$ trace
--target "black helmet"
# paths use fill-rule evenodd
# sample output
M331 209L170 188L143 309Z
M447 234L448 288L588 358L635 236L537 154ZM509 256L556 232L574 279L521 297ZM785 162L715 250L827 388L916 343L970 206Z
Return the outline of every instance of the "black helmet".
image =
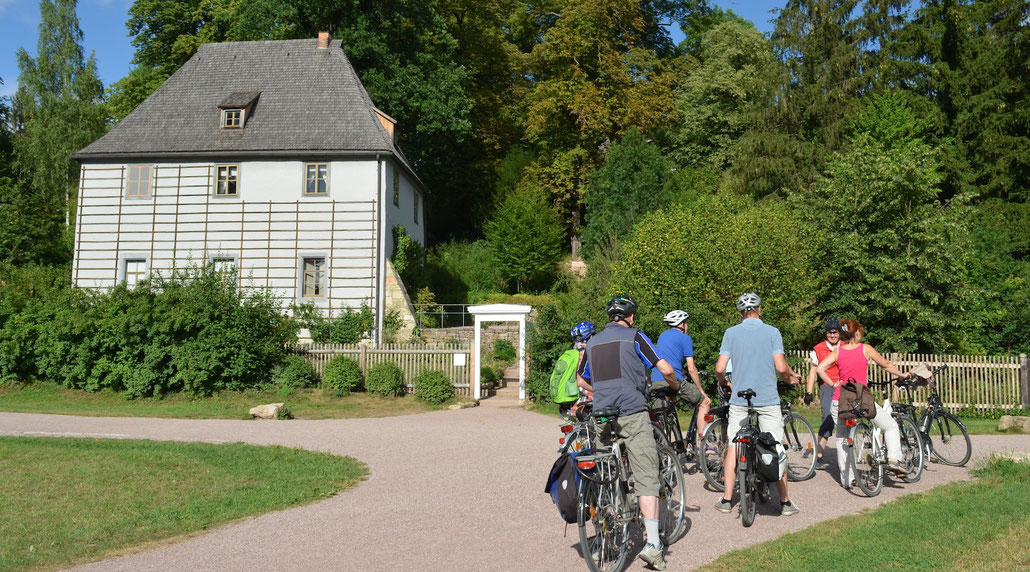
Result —
M638 307L636 301L630 296L622 294L615 294L608 302L606 306L606 311L609 319L614 321L627 318L627 317L636 313Z
M830 318L825 321L824 326L825 331L837 330L841 330L841 327L839 319L834 317L835 318Z

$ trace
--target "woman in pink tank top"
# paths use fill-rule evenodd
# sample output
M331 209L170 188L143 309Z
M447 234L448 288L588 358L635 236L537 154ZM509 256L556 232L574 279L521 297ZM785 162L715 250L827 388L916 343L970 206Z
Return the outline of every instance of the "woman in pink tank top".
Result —
M817 372L822 379L835 387L831 407L831 414L834 422L837 426L837 442L842 443L848 432L846 427L838 421L840 385L849 381L868 386L868 363L870 359L887 372L900 377L907 376L878 352L873 346L862 343L865 333L863 325L855 320L845 319L841 321L841 344L818 365ZM898 461L901 455L900 432L896 420L878 404L876 404L876 415L871 421L883 431L887 447L888 469L898 472L905 472ZM840 471L842 485L846 488L851 488L853 477L845 467L846 450L838 445L838 464ZM836 363L839 370L839 381L834 383L827 374L827 369Z

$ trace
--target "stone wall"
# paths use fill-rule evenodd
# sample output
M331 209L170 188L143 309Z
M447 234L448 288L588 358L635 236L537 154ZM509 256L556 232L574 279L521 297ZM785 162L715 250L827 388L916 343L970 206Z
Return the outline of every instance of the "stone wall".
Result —
M385 277L385 309L387 313L396 312L400 317L402 325L395 336L396 341L405 342L410 339L416 325L415 314L410 298L402 281L391 261L387 259Z

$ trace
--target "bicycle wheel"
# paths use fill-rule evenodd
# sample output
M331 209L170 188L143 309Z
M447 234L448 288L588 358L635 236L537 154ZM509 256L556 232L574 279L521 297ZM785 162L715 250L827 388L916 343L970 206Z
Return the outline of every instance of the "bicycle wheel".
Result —
M586 449L590 446L586 429L583 429L576 428L567 435L564 444L559 452L560 455L567 452L571 452L575 453Z
M591 572L610 572L621 569L625 561L628 541L627 530L628 524L621 516L621 486L618 478L609 483L598 483L583 478L579 494L577 517L581 552Z
M901 478L905 481L911 483L917 482L921 477L925 464L924 448L919 430L914 421L906 415L895 416L899 426L901 440L902 456L900 460L901 465L908 470Z
M724 462L728 443L725 420L721 419L714 419L705 429L700 442L698 460L699 466L708 484L717 492L725 491L724 476Z
M815 473L816 454L815 456L816 436L809 422L798 413L790 412L784 418L784 425L783 444L787 457L787 469L788 479L794 481L802 481L812 478Z
M756 491L757 486L756 477L753 468L753 463L750 453L746 462L738 462L737 478L739 483L740 497L740 503L741 519L744 527L750 527L754 522L756 514L757 504Z
M878 459L879 451L882 445L874 440L873 426L867 421L862 421L851 430L853 444L850 452L858 486L866 495L871 497L879 494L882 488L883 478L883 468Z
M683 472L676 451L670 447L659 447L658 451L659 467L659 530L663 543L668 545L677 541L683 533L685 528L686 493Z
M943 411L938 411L931 420L928 432L930 436L930 445L934 454L941 463L953 466L964 466L971 457L971 442L968 432L962 423L953 414Z

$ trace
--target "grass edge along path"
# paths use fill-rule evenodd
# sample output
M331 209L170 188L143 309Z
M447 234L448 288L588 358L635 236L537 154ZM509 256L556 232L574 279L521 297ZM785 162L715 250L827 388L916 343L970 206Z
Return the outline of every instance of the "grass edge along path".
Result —
M924 492L899 498L872 511L827 521L777 539L727 553L700 570L823 570L830 568L913 570L995 569L1000 570L1024 569L1030 565L1030 519L1030 464L993 457L984 468L973 471L979 479L945 484Z
M139 547L212 528L240 518L317 501L341 492L368 477L368 466L352 458L278 446L168 442L163 441L28 437L0 437L0 504L5 510L0 522L0 570L49 570L130 552Z
M355 392L337 398L331 391L317 388L299 389L282 394L274 390L250 390L242 392L224 391L210 397L195 397L183 394L175 394L159 398L126 399L122 394L109 390L94 392L66 388L54 382L35 382L35 383L0 386L0 412L119 417L143 417L197 419L250 419L249 409L260 404L284 402L296 419L358 418L381 417L420 413L442 409L445 405L433 405L409 395L401 397L386 397L365 392Z

